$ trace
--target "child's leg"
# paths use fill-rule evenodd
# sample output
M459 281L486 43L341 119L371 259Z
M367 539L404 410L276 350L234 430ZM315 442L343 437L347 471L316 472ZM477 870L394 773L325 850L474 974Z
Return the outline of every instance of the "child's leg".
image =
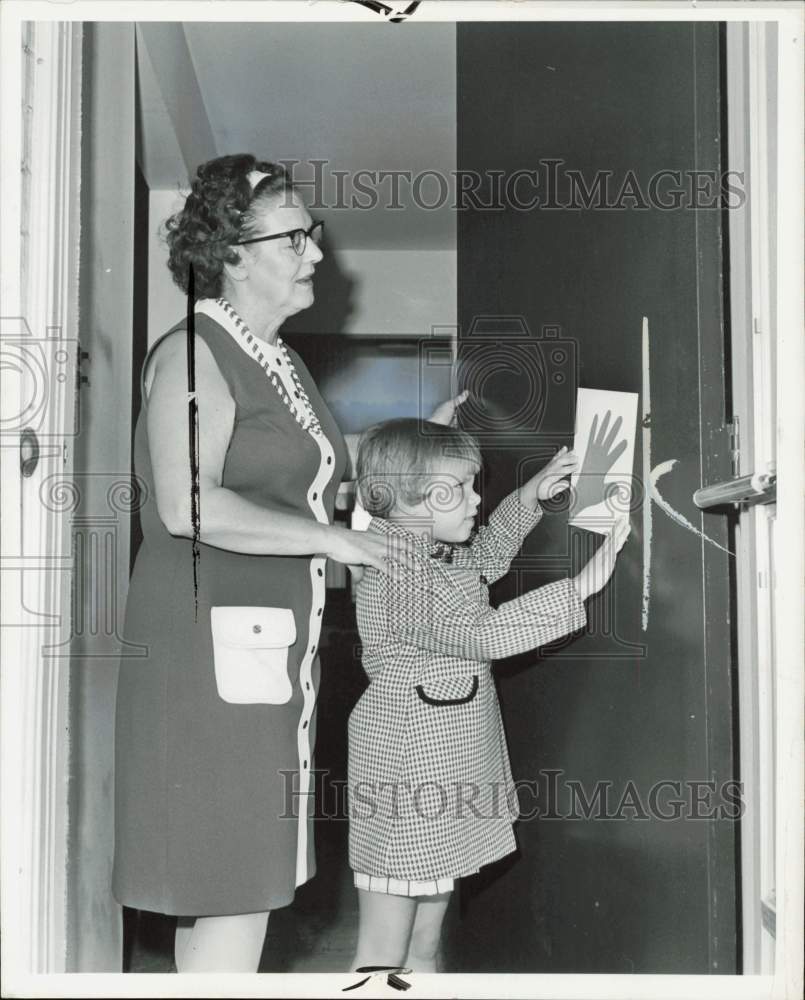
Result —
M403 965L417 972L436 972L436 962L439 946L442 924L451 893L447 892L438 895L418 897L415 917L407 954Z
M359 909L359 931L357 948L352 967L353 971L362 966L380 965L398 967L403 965L417 906L417 899L409 897L358 889Z

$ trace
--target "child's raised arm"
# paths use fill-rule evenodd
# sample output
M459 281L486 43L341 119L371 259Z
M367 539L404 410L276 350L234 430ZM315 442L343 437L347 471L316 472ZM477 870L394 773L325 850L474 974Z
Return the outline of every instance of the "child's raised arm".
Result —
M468 548L474 563L490 583L504 576L525 538L536 526L543 514L539 501L552 498L568 488L570 481L566 479L578 466L578 457L564 446L541 470L502 501L491 515L488 525L481 527Z
M575 578L556 581L500 605L497 609L469 600L443 563L435 560L418 560L414 570L397 563L388 576L378 576L373 580L371 606L364 609L365 618L361 636L366 644L383 644L395 639L428 651L480 661L504 658L543 646L583 627L587 622L583 601L604 586L611 576L617 555L630 531L627 520L618 523L589 562Z
M480 527L465 551L471 562L479 572L483 573L490 584L505 575L522 545L524 538L536 527L543 515L542 507L525 506L520 499L519 491L515 490L501 501L490 516L488 524ZM459 562L463 558L459 549Z
M365 618L361 633L364 646L386 646L395 640L435 653L481 661L503 658L537 648L583 627L586 622L585 608L572 580L564 579L530 592L497 608L467 600L459 585L452 586L436 579L427 585L421 574L401 569L397 573L373 580L373 606ZM443 564L433 562L433 574L443 572Z

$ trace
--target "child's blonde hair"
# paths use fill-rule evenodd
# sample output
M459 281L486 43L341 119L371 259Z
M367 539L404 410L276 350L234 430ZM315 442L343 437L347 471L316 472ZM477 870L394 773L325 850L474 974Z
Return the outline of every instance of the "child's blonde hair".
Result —
M480 448L475 438L469 433L461 429L414 418L398 418L377 424L365 431L360 439L357 463L357 474L361 503L369 514L386 519L401 501L412 506L424 498L423 489L427 481L438 469L440 461L446 458L461 458L480 466L481 462Z

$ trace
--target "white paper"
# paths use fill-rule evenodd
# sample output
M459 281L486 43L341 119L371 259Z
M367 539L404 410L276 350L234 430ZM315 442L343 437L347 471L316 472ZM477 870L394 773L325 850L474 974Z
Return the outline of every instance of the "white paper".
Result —
M579 458L579 470L571 476L571 502L569 524L602 534L608 533L616 520L628 515L631 507L634 451L637 426L638 393L582 389L578 389L574 449Z

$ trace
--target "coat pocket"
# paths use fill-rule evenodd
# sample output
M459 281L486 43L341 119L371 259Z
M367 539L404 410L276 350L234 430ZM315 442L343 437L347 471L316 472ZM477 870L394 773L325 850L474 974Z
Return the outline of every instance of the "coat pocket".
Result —
M429 705L438 706L460 705L470 703L477 695L479 684L478 674L471 677L453 678L429 683L427 692L423 685L417 685L415 689L419 699Z
M292 697L292 689L287 670L288 649L296 640L295 618L292 609L286 608L235 606L217 606L211 608L211 624L216 684L219 696L226 702L237 704L285 704Z

